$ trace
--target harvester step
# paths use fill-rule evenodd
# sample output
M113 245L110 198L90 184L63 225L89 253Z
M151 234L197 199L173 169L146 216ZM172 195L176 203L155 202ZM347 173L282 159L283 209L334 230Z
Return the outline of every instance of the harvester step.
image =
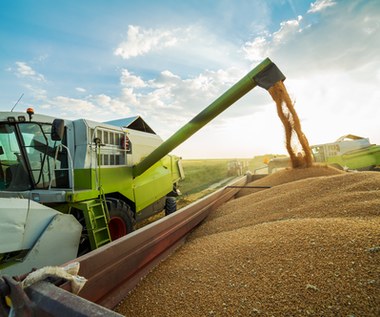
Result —
M98 233L102 231L106 231L107 229L107 227L100 227L102 228L93 229L92 232L97 233Z
M106 239L104 240L103 240L97 243L98 248L99 247L109 243L110 242L112 242L110 240Z

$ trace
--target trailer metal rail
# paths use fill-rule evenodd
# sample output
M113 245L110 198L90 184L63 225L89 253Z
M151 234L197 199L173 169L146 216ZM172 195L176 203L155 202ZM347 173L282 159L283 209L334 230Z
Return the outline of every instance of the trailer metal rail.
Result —
M14 309L14 316L34 316L33 312L38 312L38 316L65 316L69 315L80 316L121 316L111 310L137 285L141 278L148 274L158 263L162 261L184 243L188 234L202 222L211 211L234 197L241 187L251 181L251 175L246 175L235 180L226 186L203 198L181 209L174 213L144 227L128 235L63 265L73 262L80 262L79 275L84 277L88 280L78 296L70 293L71 289L69 282L55 281L55 283L47 281L41 281L25 289L25 293L20 289L20 285L7 278L0 279L0 300L7 295L11 296ZM4 314L4 303L0 303L0 317Z

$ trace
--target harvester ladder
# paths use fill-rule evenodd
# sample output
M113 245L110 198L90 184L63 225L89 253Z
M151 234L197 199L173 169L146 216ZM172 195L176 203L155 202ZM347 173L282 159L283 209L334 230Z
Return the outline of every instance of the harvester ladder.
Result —
M82 210L85 219L86 229L91 248L93 250L108 243L112 241L111 238L108 226L108 221L109 219L107 206L103 195L100 195L100 198L94 199L72 204L72 207Z
M88 232L92 249L98 248L99 247L110 242L111 242L111 238L108 226L108 219L106 211L106 206L102 199L97 199L92 201L89 205L89 213L91 226L88 230Z

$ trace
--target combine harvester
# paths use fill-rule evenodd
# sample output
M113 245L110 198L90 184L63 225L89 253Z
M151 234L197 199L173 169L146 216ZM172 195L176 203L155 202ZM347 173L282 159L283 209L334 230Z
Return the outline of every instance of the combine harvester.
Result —
M60 264L97 248L132 232L134 223L165 209L167 215L176 211L177 182L183 177L181 161L178 157L169 155L156 158L151 167L136 165L163 142L159 136L138 116L129 122L122 123L122 127L82 119L71 121L35 114L29 109L27 114L10 112L0 114L0 269L0 273L14 275L29 271L33 268Z
M361 137L350 134L338 138L336 142L311 146L311 148L315 161L315 162L326 163L337 168L347 170L357 170L362 171L375 170L380 164L380 145L371 144L368 138Z
M268 89L278 81L282 81L286 78L270 60L266 59L167 140L163 142L140 117L130 122L120 121L102 123L81 119L73 121L35 114L29 108L27 113L5 112L0 114L0 275L18 275L30 272L34 268L61 264L73 260L81 262L81 273L90 281L79 295L107 307L113 307L125 292L120 291L122 278L133 276L135 284L139 277L134 273L137 269L146 267L149 261L154 262L156 256L170 253L171 246L178 242L206 216L205 212L217 199L211 198L174 214L178 180L184 177L179 158L168 154L174 149L256 86ZM9 295L15 304L29 299L13 280L6 277L0 280L0 308L7 311L3 295ZM164 209L168 216L157 223L124 236L132 231L134 223ZM76 297L69 300L68 310L56 307L51 315L64 316L75 305L77 310L87 306L78 303ZM39 299L39 312L53 308ZM54 302L53 292L49 287L48 295L38 295ZM245 177L236 184L244 185L249 178ZM111 294L112 300L104 299L105 294ZM76 256L95 250L77 259ZM90 311L79 316L91 316ZM236 192L235 188L230 196L224 196L231 198ZM33 299L33 290L27 295ZM162 238L161 245L154 244ZM108 273L100 272L102 266Z
M355 135L349 134L339 138L334 142L310 146L314 160L317 163L327 164L336 168L343 170L354 170L363 171L378 170L380 165L380 145L371 144L368 138L361 137ZM279 169L290 167L290 161L289 157L272 158L268 163L268 173L271 173Z

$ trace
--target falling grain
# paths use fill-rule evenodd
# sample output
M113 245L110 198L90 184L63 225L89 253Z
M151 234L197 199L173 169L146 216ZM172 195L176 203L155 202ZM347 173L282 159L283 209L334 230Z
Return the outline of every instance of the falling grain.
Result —
M286 142L286 148L289 154L293 168L308 167L312 166L313 162L313 159L310 147L306 137L302 131L300 121L296 112L293 104L282 81L276 83L268 90L276 104L278 115L284 126ZM300 143L302 151L298 150Z

